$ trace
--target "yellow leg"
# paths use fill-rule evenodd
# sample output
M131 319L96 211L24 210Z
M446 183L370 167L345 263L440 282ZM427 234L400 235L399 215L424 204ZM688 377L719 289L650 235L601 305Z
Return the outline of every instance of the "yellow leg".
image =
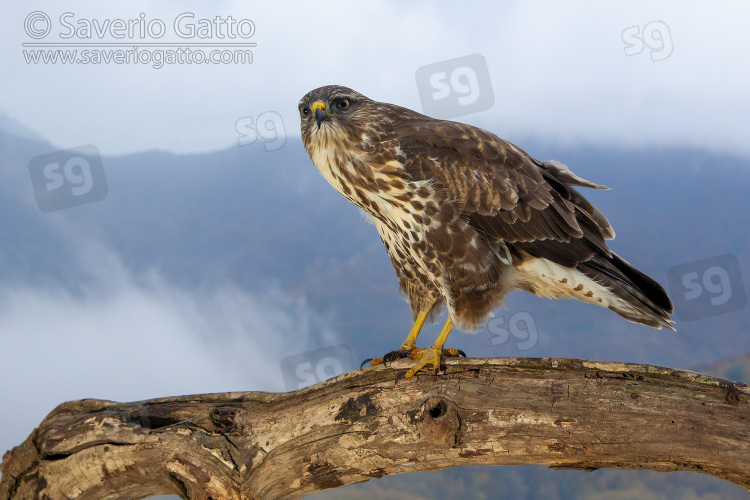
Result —
M401 357L405 357L407 351L412 352L419 351L423 351L423 349L416 349L415 346L416 340L427 318L429 311L424 311L419 313L412 328L404 342L400 348L400 351L394 351L385 356L385 361L392 361ZM362 365L369 362L371 367L373 366L384 363L384 358L380 357L365 360ZM392 358L388 359L390 355Z
M449 315L438 337L432 347L442 351L444 345L454 325L451 315L450 317Z
M419 362L404 374L404 378L410 378L420 370L426 366L432 364L436 373L440 370L442 355L458 356L461 352L456 349L451 349L444 351L443 347L454 325L452 318L450 314L447 320L433 346L425 350L424 354L419 358Z
M401 347L402 350L410 350L415 347L416 340L425 322L428 315L429 311L425 311L419 313L413 326L407 337Z
M429 349L415 347L416 340L427 317L428 312L420 312L413 327L399 350L387 354L382 358L374 358L363 361L362 366L368 362L373 366L407 357L420 361L404 375L404 379L411 377L427 365L432 364L436 373L440 371L441 361L443 356L467 356L464 352L458 349L444 349L443 347L454 325L453 318L449 316L434 344Z

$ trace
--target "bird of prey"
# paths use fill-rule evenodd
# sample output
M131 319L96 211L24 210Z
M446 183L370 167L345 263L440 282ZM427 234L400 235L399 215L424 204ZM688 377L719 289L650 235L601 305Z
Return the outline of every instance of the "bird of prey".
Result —
M456 349L443 349L453 325L472 332L488 320L510 290L519 289L550 298L572 298L610 309L628 320L657 328L673 328L668 314L674 310L664 288L606 247L605 240L614 238L614 232L604 215L575 188L609 189L579 177L558 161L538 161L518 147L482 129L457 122L435 119L393 104L377 102L347 87L332 85L314 89L300 100L301 133L307 153L326 180L341 194L373 219L416 320L401 348L371 361L371 365L405 356L418 360L404 376L409 377L431 364L437 374L443 357L464 354ZM434 344L426 349L414 347L424 321L437 315L444 304L448 310L448 319Z

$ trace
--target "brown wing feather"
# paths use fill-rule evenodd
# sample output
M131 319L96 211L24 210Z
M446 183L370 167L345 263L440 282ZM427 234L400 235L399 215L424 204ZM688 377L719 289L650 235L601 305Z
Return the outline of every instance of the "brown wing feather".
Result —
M645 314L612 308L630 320L657 327L664 326L673 330L666 313L673 311L671 302L661 286L634 268L608 249L605 240L614 238L614 231L604 215L572 186L607 189L577 176L564 165L555 161L539 162L519 148L482 129L454 122L434 120L415 113L399 131L401 151L411 160L406 169L419 179L430 179L446 189L461 207L462 216L491 242L508 242L516 257L523 259L523 255L546 259L569 268L574 268L606 286L616 294L646 310Z
M577 177L559 162L539 162L519 148L482 129L454 122L434 120L416 114L396 131L400 147L410 161L406 167L415 179L429 179L448 190L469 222L490 240L510 243L536 257L543 257L565 266L572 267L598 253L610 257L611 253L604 242L615 235L605 217L571 186L575 185L602 189L606 188Z

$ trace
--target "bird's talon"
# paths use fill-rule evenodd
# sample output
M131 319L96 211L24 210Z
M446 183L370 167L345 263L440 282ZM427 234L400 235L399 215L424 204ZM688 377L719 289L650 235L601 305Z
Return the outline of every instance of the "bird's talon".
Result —
M443 349L442 351L442 355L446 357L467 357L466 353L459 349L452 348L448 349Z
M383 358L366 358L362 363L360 367L360 371L363 368L365 364L369 362L371 367L374 366L381 364L385 364L385 362Z
M402 349L403 350L392 351L383 356L383 362L390 362L407 357L411 356L411 351Z

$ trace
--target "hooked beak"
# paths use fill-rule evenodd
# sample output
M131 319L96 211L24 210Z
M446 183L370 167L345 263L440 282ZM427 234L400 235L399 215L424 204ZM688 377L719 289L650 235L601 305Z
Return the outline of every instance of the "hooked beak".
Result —
M312 111L319 130L322 121L328 118L328 114L326 113L326 109L325 104L321 101L316 101L312 106Z

